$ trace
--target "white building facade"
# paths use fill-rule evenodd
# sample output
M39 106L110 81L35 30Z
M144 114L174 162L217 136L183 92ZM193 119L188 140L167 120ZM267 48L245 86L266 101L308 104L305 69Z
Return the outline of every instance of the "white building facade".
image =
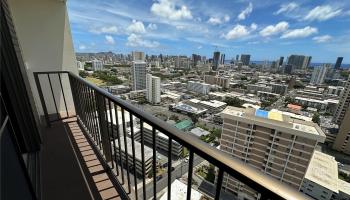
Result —
M310 82L310 84L317 85L319 85L323 83L328 69L329 68L325 65L322 66L314 68Z
M209 93L210 89L210 85L205 83L195 82L193 81L189 81L187 85L187 89L194 92L201 94L207 95Z
M146 83L147 94L146 97L148 101L149 102L153 104L157 104L161 102L160 91L160 82L161 82L159 77L153 76L151 75L153 74L147 74Z

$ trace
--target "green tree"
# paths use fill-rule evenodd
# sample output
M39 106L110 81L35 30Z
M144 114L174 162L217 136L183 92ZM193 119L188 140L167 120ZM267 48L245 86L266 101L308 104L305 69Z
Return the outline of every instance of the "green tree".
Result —
M238 99L240 98L235 97L231 98L233 97L228 97L223 101L229 106L242 107L242 106L244 102L245 101Z
M320 115L317 111L316 113L314 113L312 120L314 123L320 124Z
M84 71L79 71L79 76L83 77L81 78L86 78L88 75L88 73Z
M214 165L210 164L208 170L208 172L205 178L206 180L212 183L214 183L215 179L215 169Z

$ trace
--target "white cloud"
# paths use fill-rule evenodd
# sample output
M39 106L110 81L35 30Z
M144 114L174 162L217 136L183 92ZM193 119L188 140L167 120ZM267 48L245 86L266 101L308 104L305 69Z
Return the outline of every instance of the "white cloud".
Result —
M112 36L108 35L105 36L106 42L107 44L114 45L115 43L114 38Z
M224 34L221 36L228 40L230 40L242 38L248 36L252 31L256 30L257 26L254 22L250 27L249 27L242 25L238 24L226 34Z
M242 12L238 15L237 19L238 17L238 20L243 20L247 18L245 17L248 17L253 10L253 4L250 2L248 6L248 7L241 11Z
M318 36L311 38L317 43L322 43L327 42L333 38L329 35L324 35L322 36Z
M276 15L278 15L282 13L287 13L292 11L298 8L299 6L298 4L294 2L291 2L287 4L283 4L281 5L279 10L273 13Z
M259 32L261 36L266 37L273 35L275 35L283 32L287 30L289 26L288 22L283 21L281 22L280 22L275 25L270 25L266 27Z
M225 15L221 18L222 17L213 16L208 19L207 23L214 25L223 24L221 23L228 22L230 20L230 16L226 14L227 15Z
M307 37L318 32L318 29L313 27L308 26L301 29L296 29L290 30L284 33L284 34L280 37L284 39L291 38L302 38Z
M97 34L103 34L101 33L110 34L114 34L118 33L118 28L115 26L103 26L105 27L101 27L97 28L97 27L91 29L90 32Z
M142 47L151 48L155 48L159 46L159 43L155 41L144 40L142 37L133 33L127 38L127 42L126 44L127 46L136 47Z
M146 32L143 22L135 20L133 20L131 24L128 26L126 30L129 32L134 33L144 33Z
M78 50L86 50L86 46L82 44L81 45L80 44L78 48L80 49Z
M156 24L152 23L150 23L149 25L148 23L147 29L152 30L156 30L158 28Z
M250 27L252 31L256 30L258 28L257 24L253 23L252 23Z
M203 47L201 45L196 48L198 49L202 49Z
M208 21L207 22L213 25L221 24L222 22L220 18L218 17L210 17Z
M182 25L177 25L176 28L178 30L184 30L186 27Z
M168 0L158 0L152 4L151 8L151 12L156 15L158 16L172 20L191 19L192 19L192 15L190 10L184 5L178 6L179 5L175 5L174 1Z
M322 6L317 6L311 10L309 12L303 19L309 21L313 21L315 20L320 21L324 21L332 18L337 16L341 14L342 10L343 9L340 9L334 8L329 5L326 5Z
M228 22L230 20L230 16L229 15L225 15L224 18L224 22Z

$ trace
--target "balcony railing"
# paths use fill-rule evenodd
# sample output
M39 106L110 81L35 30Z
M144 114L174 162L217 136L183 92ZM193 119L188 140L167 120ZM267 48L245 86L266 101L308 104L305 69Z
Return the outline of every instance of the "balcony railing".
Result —
M217 170L215 182L216 186L215 199L219 199L223 182L224 172L258 192L260 199L310 199L295 189L265 174L201 141L196 137L181 131L161 120L121 99L94 85L73 73L65 71L54 71L52 72L34 72L34 75L45 117L48 127L54 121L76 115L79 124L85 131L103 162L104 167L114 174L115 183L125 188L123 197L133 199L157 199L157 193L162 186L157 183L157 153L156 130L168 135L167 168L167 194L169 200L171 196L172 170L172 146L174 140L189 150L187 189L187 199L191 199L191 191L193 178L194 160L196 154L215 166ZM152 127L151 161L146 160L145 153L145 141L144 126L145 122ZM136 145L134 129L137 125L140 130L140 146ZM50 100L54 105L54 114L48 114L47 106ZM67 95L67 89L62 86L63 75L69 82L68 90L71 94ZM67 105L69 95L73 98L69 100L74 103L75 110L69 110ZM153 179L150 183L146 183L148 168ZM42 88L43 84L49 89L45 96ZM53 88L53 77L60 83ZM61 113L60 105L64 108L65 112ZM61 91L57 98L57 88ZM130 134L127 133L127 125ZM151 165L150 169L145 165ZM136 153L136 149L141 151Z

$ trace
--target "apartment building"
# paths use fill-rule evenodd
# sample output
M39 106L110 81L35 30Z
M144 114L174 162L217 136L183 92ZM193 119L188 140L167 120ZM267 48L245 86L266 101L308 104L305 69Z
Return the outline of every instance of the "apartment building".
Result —
M160 93L161 93L160 88L160 82L161 82L159 77L153 76L151 75L153 74L147 74L146 82L147 94L146 96L148 101L149 102L153 104L158 104L161 102L161 98Z
M188 81L187 88L187 89L196 93L207 95L209 93L210 89L210 85L205 83L196 82L192 81Z
M132 82L132 90L141 90L146 89L146 68L147 64L144 60L144 53L142 52L132 52L133 62L132 60L131 72L132 78L131 76Z
M350 142L348 142L350 138L350 123L348 123L350 120L350 108L349 110L350 102L350 77L349 77L344 90L340 98L338 107L337 108L333 119L336 123L340 125L339 132L333 145L333 149L344 152L345 153L350 154Z
M221 87L227 89L225 88L229 88L230 79L229 78L221 77L210 75L205 75L204 77L204 81L205 83L213 85L217 85Z
M222 113L224 123L221 138L220 150L221 150L239 159L260 171L277 179L297 189L300 188L306 171L316 145L325 141L326 136L318 125L312 122L308 122L291 118L291 117L275 111L267 111L251 108L239 108L228 106ZM242 184L232 177L226 175L224 178L223 187L237 195L240 198L255 199L257 195L254 190Z
M102 61L95 59L96 60L92 60L91 63L93 71L98 71L103 70L103 65Z

